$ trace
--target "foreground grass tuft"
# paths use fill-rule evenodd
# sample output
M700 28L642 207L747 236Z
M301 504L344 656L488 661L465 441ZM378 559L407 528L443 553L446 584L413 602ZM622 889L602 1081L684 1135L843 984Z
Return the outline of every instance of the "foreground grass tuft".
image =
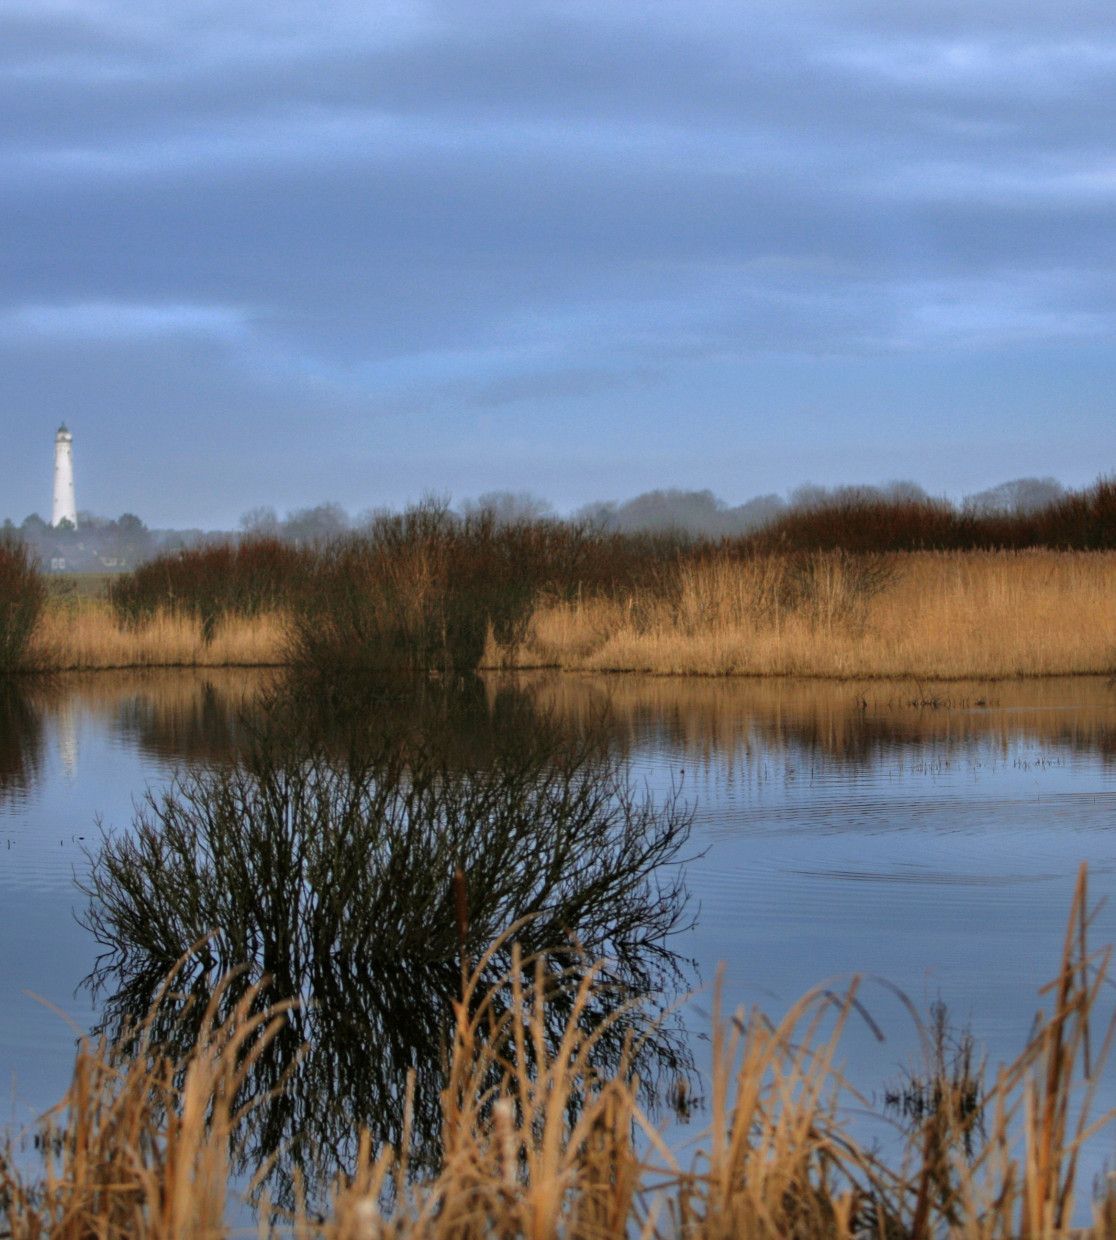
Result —
M855 983L842 998L823 988L806 995L776 1025L757 1012L714 1013L709 1127L692 1160L684 1161L665 1144L645 1114L626 1064L604 1079L593 1070L593 1045L603 1030L580 1019L596 985L591 971L582 978L559 1044L542 1036L549 993L541 964L517 956L498 987L481 984L491 953L462 981L441 1096L442 1163L427 1172L412 1169L407 1127L397 1150L360 1139L355 1166L336 1182L329 1206L320 1216L297 1206L281 1229L300 1238L384 1237L470 1240L493 1236L606 1240L630 1236L720 1238L909 1237L1100 1237L1114 1234L1116 1199L1106 1194L1089 1206L1077 1181L1082 1147L1111 1118L1091 1111L1113 1034L1094 1029L1096 1008L1108 975L1110 952L1089 953L1085 869L1081 869L1057 975L1045 991L1049 1004L1021 1057L980 1088L987 1135L975 1152L965 1153L966 1120L956 1107L934 1107L912 1127L905 1150L892 1162L861 1146L848 1127L848 1104L856 1101L835 1065L843 1028L859 1011ZM225 1237L229 1151L241 1113L256 1103L240 1096L251 1063L286 1019L283 1011L253 1013L249 994L224 1021L204 1020L198 1042L178 1061L161 1057L141 1029L138 1052L124 1054L109 1044L80 1046L71 1090L44 1123L41 1173L30 1179L8 1158L0 1161L0 1214L12 1237ZM260 1218L261 1235L275 1229L266 1207Z

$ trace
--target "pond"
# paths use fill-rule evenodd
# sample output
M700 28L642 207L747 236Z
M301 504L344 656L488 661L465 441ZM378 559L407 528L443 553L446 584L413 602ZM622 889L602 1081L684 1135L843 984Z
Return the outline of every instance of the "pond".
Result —
M336 1133L383 1103L369 1096L397 1089L387 1074L427 1059L423 1013L435 1038L441 958L430 948L447 913L452 864L439 845L440 824L461 813L484 824L455 843L469 859L475 920L496 930L532 866L556 870L554 917L573 916L620 960L617 968L664 1002L688 994L653 1049L648 1077L692 1074L700 1095L713 983L720 967L726 1006L756 1003L776 1017L813 984L864 975L863 1001L885 1040L857 1022L843 1044L849 1076L878 1104L917 1051L917 1036L895 986L922 1012L940 998L996 1064L1021 1050L1039 1004L1038 989L1054 972L1078 864L1089 862L1093 900L1111 896L1116 858L1116 685L1100 678L940 685L517 675L292 699L275 673L182 671L63 677L0 697L0 1071L7 1095L4 1120L19 1129L57 1099L67 1084L75 1035L128 1015L147 991L136 953L103 957L90 916L91 863L103 854L102 827L126 839L180 770L216 780L265 731L298 715L298 728L284 740L298 765L314 752L327 768L351 748L354 726L374 751L364 794L413 817L416 801L399 808L389 756L402 742L438 755L422 852L411 842L405 871L389 848L374 881L393 888L390 907L370 888L352 896L367 917L353 950L356 961L365 943L375 967L346 963L344 1020L332 1015L319 963L281 951L293 991L313 991L321 1014L299 1032L322 1043L293 1080L305 1092L274 1124L288 1135L316 1111L309 1092L334 1096L339 1073L351 1082L354 1098L331 1101L332 1129L314 1133L328 1157L345 1155ZM570 796L590 769L602 790L593 812L616 814L621 835L648 806L670 822L642 826L657 908L626 903L607 881L618 836L571 833L568 854L554 843L572 818L555 826L540 807ZM296 941L307 914L285 897L281 914L263 914L269 895L256 871L241 906L213 905L264 954ZM534 825L523 828L495 805L503 794L474 775L508 762L516 754L519 801L535 796ZM1108 899L1095 920L1094 943L1116 942L1116 903ZM541 786L530 764L539 753L557 754L565 775ZM381 1075L353 1077L353 1064L367 1058L373 1039ZM1102 1136L1089 1153L1093 1172L1113 1154L1112 1136ZM359 818L360 801L350 782L329 787ZM181 880L182 858L160 853L154 865ZM619 949L603 928L610 918L628 927ZM600 863L581 876L572 856ZM376 1002L352 1002L366 982ZM275 846L268 834L251 845L259 853ZM1111 1075L1099 1105L1116 1101ZM361 837L362 856L385 848Z

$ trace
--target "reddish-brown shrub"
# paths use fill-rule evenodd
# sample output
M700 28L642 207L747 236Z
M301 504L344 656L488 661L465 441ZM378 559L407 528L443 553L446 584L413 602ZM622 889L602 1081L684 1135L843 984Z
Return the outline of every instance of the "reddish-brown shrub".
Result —
M46 600L46 586L29 550L24 543L9 539L0 539L0 674L7 674L24 668L30 640Z

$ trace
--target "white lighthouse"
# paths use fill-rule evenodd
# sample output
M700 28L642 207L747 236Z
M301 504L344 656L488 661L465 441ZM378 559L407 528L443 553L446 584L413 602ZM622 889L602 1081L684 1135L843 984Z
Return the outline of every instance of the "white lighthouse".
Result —
M73 473L72 434L63 422L55 436L54 485L51 525L57 528L64 519L76 527L77 519Z

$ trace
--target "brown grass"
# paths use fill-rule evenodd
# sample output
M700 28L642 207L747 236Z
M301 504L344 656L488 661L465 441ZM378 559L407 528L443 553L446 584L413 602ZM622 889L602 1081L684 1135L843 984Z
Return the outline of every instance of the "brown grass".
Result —
M100 670L113 668L172 667L272 666L286 662L287 628L284 618L275 612L250 616L228 615L215 622L211 638L207 641L202 617L160 609L151 618L127 625L121 623L107 601L80 600L48 605L31 640L27 661L33 667L48 670Z
M671 563L657 581L624 593L605 591L535 604L523 640L502 643L489 636L483 667L549 667L586 671L635 671L669 674L945 679L1107 674L1116 669L1116 553L1030 550L1013 552L922 552L861 556L838 552L743 557L716 553ZM26 663L53 670L169 666L278 666L291 658L291 629L284 613L226 614L209 624L196 614L160 609L149 619L123 624L102 599L52 599L31 638Z
M904 1151L890 1161L861 1147L849 1127L849 1105L860 1105L835 1065L844 1026L863 1014L853 983L843 998L824 988L808 993L776 1024L752 1010L724 1018L715 1005L709 1125L693 1157L682 1161L645 1115L626 1066L605 1080L591 1070L593 1044L601 1030L579 1026L595 985L591 973L583 980L561 1043L553 1049L543 1033L546 986L541 968L514 958L499 1002L479 984L489 956L464 983L450 1042L442 1111L442 1164L421 1176L409 1168L407 1129L399 1152L361 1141L356 1168L339 1182L324 1218L297 1209L289 1225L301 1240L530 1238L584 1240L680 1236L701 1240L870 1237L1099 1237L1112 1235L1116 1212L1111 1194L1092 1204L1092 1225L1073 1230L1075 1215L1087 1212L1077 1179L1080 1150L1113 1116L1094 1117L1092 1106L1111 1044L1113 1025L1098 1035L1094 1013L1107 980L1110 952L1089 953L1085 868L1081 868L1057 977L1044 991L1050 1002L1019 1059L981 1086L987 1137L972 1157L963 1152L964 1127L955 1107L933 1107L911 1131ZM137 1055L82 1043L69 1093L46 1120L41 1143L43 1170L33 1179L0 1156L0 1216L12 1238L226 1237L228 1161L252 1059L278 1029L283 1013L253 1014L249 994L221 1027L204 1020L205 1032L181 1062L168 1062L144 1036ZM258 1232L271 1231L265 1206Z
M22 1240L148 1237L180 1239L225 1236L231 1140L243 1106L237 1099L253 1061L282 1023L282 1012L251 1014L252 995L243 998L228 1021L220 1025L213 1020L222 994L219 987L202 1023L202 1033L186 1061L174 1064L152 1047L149 1027L142 1028L135 1053L127 1056L105 1042L79 1044L71 1085L61 1103L44 1117L38 1139L43 1166L40 1179L28 1183L13 1169L10 1149L0 1157L0 1222L7 1221L5 1235Z
M1109 673L1116 667L1116 554L1041 551L896 554L864 560L838 552L795 557L714 558L681 566L674 594L634 593L623 599L596 598L537 607L525 642L516 650L488 648L488 664L604 671L631 670L670 674L946 678L950 679Z

